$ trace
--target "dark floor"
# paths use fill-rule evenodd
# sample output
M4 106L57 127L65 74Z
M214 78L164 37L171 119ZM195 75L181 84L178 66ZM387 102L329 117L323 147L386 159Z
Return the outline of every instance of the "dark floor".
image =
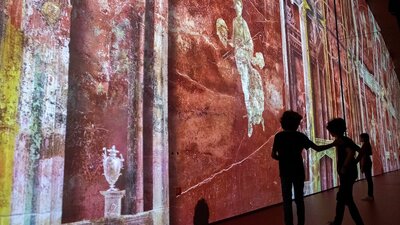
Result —
M355 184L353 192L356 204L364 221L365 225L400 225L400 171L397 171L374 177L375 199L373 202L362 201L361 199L366 196L367 190L367 184L365 180L360 181ZM328 221L332 220L335 213L336 195L337 189L332 190L309 196L305 198L306 214L306 225L326 225ZM269 207L241 216L215 223L212 225L284 225L283 220L282 204ZM347 208L346 209L344 220L342 225L354 225ZM293 218L297 218L295 214ZM293 210L296 211L294 206Z

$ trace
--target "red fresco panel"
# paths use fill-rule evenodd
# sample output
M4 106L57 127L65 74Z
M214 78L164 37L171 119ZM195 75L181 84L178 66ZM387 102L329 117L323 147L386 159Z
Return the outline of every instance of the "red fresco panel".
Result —
M240 47L224 46L217 33L216 26L219 17L225 21L228 34L227 38L231 39L233 30L233 20L236 14L232 1L173 1L169 3L172 9L170 25L169 96L169 115L171 163L174 170L170 171L171 181L171 218L173 224L189 224L193 218L194 205L203 197L208 203L210 210L210 221L218 220L276 203L281 201L277 163L269 157L274 134L279 130L279 116L283 108L283 99L280 94L283 90L283 70L278 2L264 1L243 1L243 18L247 23L253 44L253 52L263 57L265 65L258 67L240 60ZM261 82L264 95L262 118L265 128L248 116L254 108L246 107L245 93L250 91L244 85L242 81L246 68L251 71L250 86L257 91L257 82ZM253 99L256 94L249 92L249 99L250 105L258 103ZM251 119L255 123L249 126ZM240 24L237 29L244 29ZM240 34L234 40L238 41ZM259 193L257 198L253 193ZM219 27L223 27L221 21ZM260 79L256 78L259 73ZM253 130L249 132L251 126Z

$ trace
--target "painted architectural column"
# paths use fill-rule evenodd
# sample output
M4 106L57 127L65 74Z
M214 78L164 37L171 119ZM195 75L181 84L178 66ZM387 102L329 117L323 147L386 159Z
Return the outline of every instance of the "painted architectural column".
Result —
M353 10L352 16L352 20L354 25L354 29L355 49L355 61L351 60L354 64L354 74L358 75L360 73L358 64L361 63L360 60L359 51L360 53L359 46L360 41L359 34L358 25L355 10L353 9L358 9L358 2L354 1L350 1L351 6ZM364 111L365 113L364 105L362 101L361 88L361 77L357 75L357 81L359 98L361 119L361 129L365 131L365 123L366 121L364 117ZM364 39L361 39L361 43L362 41ZM363 31L366 32L368 31Z
M300 28L301 40L302 58L303 64L304 84L306 107L305 111L306 113L306 128L307 126L306 132L307 136L311 137L314 142L315 140L314 115L313 94L312 85L311 65L310 58L309 45L309 41L307 25L307 10L310 10L310 6L308 4L306 0L303 0L299 5ZM311 179L311 181L306 183L307 187L305 188L308 195L308 191L313 192L313 183L315 183L315 180ZM310 173L310 178L314 177L313 172L314 172L311 168ZM309 155L306 156L311 159L313 158Z
M6 144L5 148L0 147L7 152L5 160L7 178L4 186L5 192L5 206L1 206L1 220L6 224L59 224L61 220L61 208L64 162L67 86L69 56L68 52L70 7L69 1L8 1L8 5L5 6L8 17L5 24L6 30L1 49L2 55L1 77L6 79L7 89L0 91L8 94L4 101L7 105L5 116L1 118L1 123L5 123L1 130L1 139L5 138L6 142L1 141L1 145ZM14 175L10 180L10 171ZM9 153L13 154L13 160Z
M290 83L289 78L289 70L288 61L289 63L288 56L287 36L286 23L286 17L285 0L279 0L280 16L280 20L282 36L282 50L283 64L284 80L286 85L285 86L285 107L288 111L290 108L290 89L288 84Z
M145 12L146 0L139 0L141 1L136 1L132 9L133 13L131 21L133 29L135 30L132 35L132 39L133 41L131 50L133 59L132 64L132 72L128 74L130 82L128 88L128 127L130 128L128 131L128 149L126 157L126 172L124 178L126 181L126 197L122 200L124 201L123 214L139 213L144 211L144 196L143 173L143 90L144 68L144 58L145 22Z
M307 134L311 137L315 137L314 131L313 116L314 111L313 106L313 99L311 75L310 63L309 42L307 24L307 12L310 8L306 0L303 0L299 6L300 16L300 22L301 44L302 50L303 68L304 80L305 90L306 96L305 94L306 105L307 109L305 110L307 115L306 114L307 120Z
M168 157L169 153L168 148L168 57L168 0L155 0L153 1L147 1L146 7L150 13L146 16L146 33L145 54L147 62L145 63L144 98L151 101L144 105L147 107L144 112L147 123L145 126L146 131L145 142L145 156L152 164L151 168L152 172L151 176L148 176L147 182L151 182L151 185L145 185L145 187L151 188L152 205L148 204L147 208L152 208L153 218L154 224L163 225L169 224L169 208Z

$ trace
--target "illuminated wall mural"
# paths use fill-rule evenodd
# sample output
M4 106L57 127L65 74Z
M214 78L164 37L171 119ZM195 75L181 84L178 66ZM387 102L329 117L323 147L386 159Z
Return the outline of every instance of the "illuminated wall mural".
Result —
M216 221L280 202L281 197L277 163L270 158L272 137L280 129L279 118L284 109L293 109L305 117L300 129L319 145L329 143L331 138L325 128L328 121L335 117L344 117L348 125L348 135L359 143L358 135L363 132L371 133L374 150L374 174L399 169L399 114L400 106L399 83L378 27L364 0L349 1L315 0L288 0L274 1L256 0L208 1L200 3L194 1L170 1L169 70L170 165L171 215L172 224L190 224L196 203L203 198L210 209L210 221ZM336 170L336 152L332 149L321 153L310 150L303 155L306 172L305 193L309 194L328 189L338 185ZM254 106L260 111L252 111ZM256 106L263 103L263 107Z
M193 218L194 207L201 198L205 199L209 207L212 221L225 218L276 203L281 201L279 180L276 162L269 157L274 134L279 131L279 117L285 105L284 89L281 28L279 4L268 1L211 1L201 2L190 0L188 1L170 1L169 49L169 122L171 219L171 224L189 224Z
M373 149L374 175L400 169L400 87L389 54L377 25L364 0L281 0L277 1L257 0L128 0L71 1L63 0L7 0L0 3L0 224L124 224L183 225L192 224L196 204L207 204L210 211L210 221L216 221L281 202L280 183L277 162L270 158L273 137L280 129L279 118L284 110L293 109L305 117L300 129L318 144L329 143L331 138L325 128L326 123L333 117L344 117L348 125L348 135L358 142L358 134L369 132ZM104 220L104 198L99 192L107 189L108 185L102 173L102 148L115 145L125 159L123 171L115 187L126 191L122 203L122 217ZM303 156L306 170L306 195L337 186L336 153L332 149L324 152L305 151Z

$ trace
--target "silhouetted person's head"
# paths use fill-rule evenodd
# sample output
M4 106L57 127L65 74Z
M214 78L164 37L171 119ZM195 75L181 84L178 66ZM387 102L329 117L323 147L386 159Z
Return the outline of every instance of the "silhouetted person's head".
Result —
M367 143L367 141L368 143L370 139L368 133L362 133L361 135L360 133L360 138L361 142Z
M302 119L302 116L298 113L294 111L290 110L284 112L280 120L281 125L282 129L287 130L293 131L297 130L299 126Z
M207 225L209 224L208 219L209 221L209 209L206 200L203 198L201 198L197 203L195 207L195 210L193 220L193 224L196 225Z
M333 137L337 137L344 136L344 134L346 131L346 123L344 119L340 118L335 118L328 122L327 127L328 130Z

